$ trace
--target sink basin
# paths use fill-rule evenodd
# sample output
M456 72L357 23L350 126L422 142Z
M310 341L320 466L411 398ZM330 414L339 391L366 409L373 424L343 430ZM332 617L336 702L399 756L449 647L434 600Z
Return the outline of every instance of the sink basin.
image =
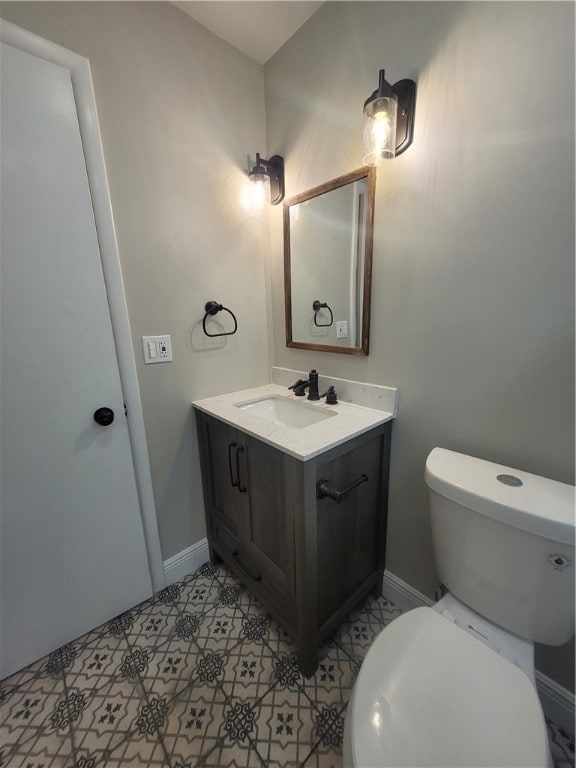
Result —
M336 415L336 411L319 408L308 403L294 400L279 396L270 396L258 399L235 404L236 407L246 412L267 420L273 423L299 429L321 422Z

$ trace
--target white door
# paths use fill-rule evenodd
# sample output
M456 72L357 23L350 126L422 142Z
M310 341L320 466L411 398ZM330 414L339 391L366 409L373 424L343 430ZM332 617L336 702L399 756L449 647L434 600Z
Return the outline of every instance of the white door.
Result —
M2 42L1 63L1 425L0 678L7 675L152 595L152 589L129 435L74 92L69 69ZM102 406L113 410L115 420L108 426L97 425L93 413Z

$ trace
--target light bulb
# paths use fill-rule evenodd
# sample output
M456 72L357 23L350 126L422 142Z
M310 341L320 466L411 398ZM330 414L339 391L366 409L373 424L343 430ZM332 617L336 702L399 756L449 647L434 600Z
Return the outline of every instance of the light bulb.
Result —
M374 147L377 153L382 156L388 143L391 129L389 115L385 112L378 112L374 117L372 130L374 134L374 140L373 138Z

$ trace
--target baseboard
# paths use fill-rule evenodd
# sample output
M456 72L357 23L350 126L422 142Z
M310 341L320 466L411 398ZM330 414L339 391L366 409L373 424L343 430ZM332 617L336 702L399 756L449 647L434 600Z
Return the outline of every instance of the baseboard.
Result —
M560 727L564 729L567 733L574 734L575 722L575 699L572 693L544 674L536 669L536 680L537 688L543 710L546 716Z
M435 602L405 582L389 571L385 569L383 580L383 592L386 597L405 612L414 608L424 606L431 607Z
M164 561L164 570L167 586L181 580L196 570L209 559L208 540L205 538Z
M536 684L543 711L548 718L569 733L574 733L575 713L574 695L569 691L541 672L536 669ZM391 572L386 570L383 579L383 594L405 612L417 607L434 605L434 601L405 582Z

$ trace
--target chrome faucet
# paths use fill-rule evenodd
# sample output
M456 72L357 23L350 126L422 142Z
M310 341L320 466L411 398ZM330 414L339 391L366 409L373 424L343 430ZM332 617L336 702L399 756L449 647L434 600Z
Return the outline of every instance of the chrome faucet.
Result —
M316 401L320 399L318 384L318 374L316 370L312 369L309 374L309 380L304 380L300 379L288 388L293 391L296 396L304 396L306 388L308 388L308 400Z

